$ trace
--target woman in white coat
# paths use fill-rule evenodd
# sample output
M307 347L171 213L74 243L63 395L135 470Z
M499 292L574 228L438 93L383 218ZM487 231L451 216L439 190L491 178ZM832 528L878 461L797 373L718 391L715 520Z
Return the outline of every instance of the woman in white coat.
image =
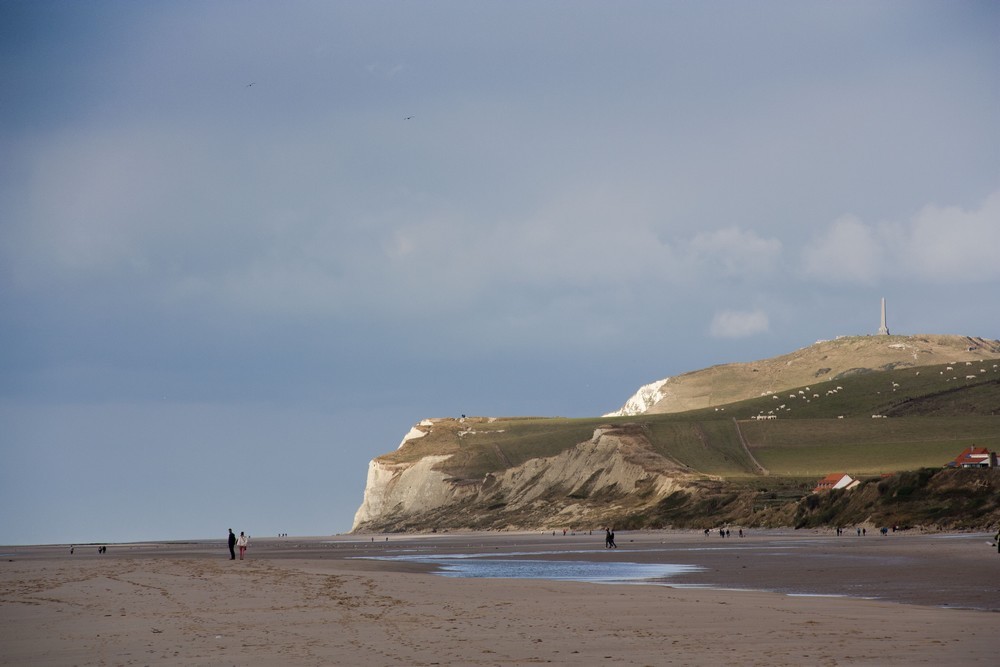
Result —
M247 535L246 536L242 530L240 534L237 539L236 544L239 548L239 556L240 560L244 560L244 555L247 548L249 539Z

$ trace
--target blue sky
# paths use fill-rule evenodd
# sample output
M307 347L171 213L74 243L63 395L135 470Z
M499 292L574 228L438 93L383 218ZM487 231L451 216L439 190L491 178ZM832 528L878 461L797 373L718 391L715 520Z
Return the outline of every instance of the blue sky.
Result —
M344 533L360 503L369 459L392 450L419 419L463 414L593 416L617 409L640 384L709 365L775 356L836 335L874 333L884 295L893 333L949 333L1000 338L1000 136L1000 6L992 2L49 2L0 0L0 504L0 543L104 541L222 537L229 526L255 535Z

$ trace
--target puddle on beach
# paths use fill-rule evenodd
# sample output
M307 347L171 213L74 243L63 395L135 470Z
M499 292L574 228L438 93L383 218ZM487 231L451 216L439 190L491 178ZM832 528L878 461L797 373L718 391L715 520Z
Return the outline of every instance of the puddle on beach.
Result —
M652 564L621 562L605 562L482 558L461 554L443 557L395 556L384 559L432 564L439 567L437 574L442 576L464 578L501 578L538 579L600 583L631 583L646 582L655 583L659 580L681 574L703 570L701 566L682 564Z

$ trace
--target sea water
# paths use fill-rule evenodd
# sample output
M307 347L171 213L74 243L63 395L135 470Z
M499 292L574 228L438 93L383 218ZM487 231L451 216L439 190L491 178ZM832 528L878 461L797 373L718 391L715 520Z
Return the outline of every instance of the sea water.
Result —
M486 558L470 554L454 554L446 556L395 556L382 558L388 560L398 560L436 565L439 569L436 573L442 576L464 578L500 578L539 579L601 583L623 583L654 582L680 574L704 570L701 566L684 564L640 563L613 561L598 562L594 561Z
M535 560L473 559L454 562L439 562L442 576L469 578L500 578L541 579L606 583L617 583L659 580L683 573L701 570L699 566L675 564L645 564L641 563Z

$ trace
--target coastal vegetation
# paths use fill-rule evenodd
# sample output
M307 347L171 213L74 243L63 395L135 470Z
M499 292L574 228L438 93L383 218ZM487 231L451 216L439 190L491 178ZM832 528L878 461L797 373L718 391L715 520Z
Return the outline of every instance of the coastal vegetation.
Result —
M640 440L661 470L668 465L685 484L663 495L654 484L636 480L633 488L585 483L565 488L555 485L538 494L544 504L518 505L500 494L485 508L468 505L433 508L416 515L388 514L368 527L386 530L417 530L432 527L498 528L544 526L567 520L567 505L587 507L582 516L626 528L661 527L710 527L725 524L753 526L882 525L986 528L1000 521L1000 475L997 470L958 470L945 468L966 446L1000 450L1000 362L993 358L969 362L853 369L832 378L796 387L760 391L757 397L694 410L585 418L496 418L468 417L434 420L426 435L377 460L387 465L409 464L430 456L448 455L435 466L452 484L480 485L531 461L563 456L610 429ZM844 472L860 482L856 489L812 493L818 480L832 472Z

